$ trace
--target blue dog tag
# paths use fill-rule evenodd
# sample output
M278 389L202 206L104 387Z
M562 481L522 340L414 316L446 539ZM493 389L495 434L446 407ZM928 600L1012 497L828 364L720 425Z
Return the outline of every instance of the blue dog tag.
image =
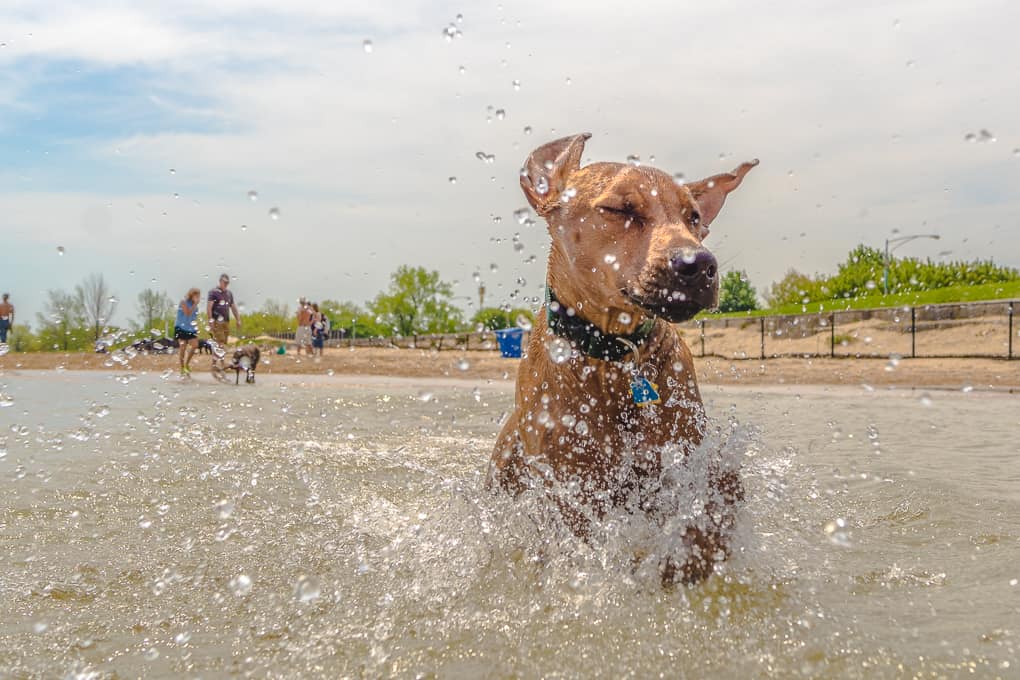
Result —
M642 376L636 376L630 384L633 400L636 405L640 407L652 404L656 404L660 402L660 397L657 391L657 385L651 382L646 378Z

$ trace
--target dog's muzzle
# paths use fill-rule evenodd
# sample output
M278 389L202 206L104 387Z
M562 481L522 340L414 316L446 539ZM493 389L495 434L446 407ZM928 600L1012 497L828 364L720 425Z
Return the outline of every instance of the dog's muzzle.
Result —
M711 252L704 248L681 248L671 254L665 265L660 267L650 283L644 285L642 293L628 296L636 303L650 312L671 322L676 323L688 320L704 309L716 306L718 299L719 276L717 260Z

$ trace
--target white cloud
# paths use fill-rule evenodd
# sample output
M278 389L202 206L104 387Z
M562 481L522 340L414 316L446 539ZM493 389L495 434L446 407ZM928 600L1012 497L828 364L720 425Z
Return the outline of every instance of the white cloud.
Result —
M506 3L506 9L464 7L463 38L446 43L439 32L459 11L455 5L233 1L133 5L5 4L0 19L8 32L0 63L31 67L47 60L77 59L96 67L144 65L151 71L151 101L190 125L83 142L97 165L122 171L126 185L113 194L70 194L37 174L31 183L37 193L2 196L16 238L39 244L62 241L90 250L95 267L118 269L147 267L192 279L222 264L245 269L261 295L290 299L302 293L363 301L380 288L398 263L422 264L464 282L461 293L471 293L470 273L479 269L496 297L516 288L521 275L531 296L542 282L544 232L518 228L510 213L523 204L515 172L531 147L556 136L585 129L594 132L587 156L594 160L622 160L631 152L693 177L718 172L755 155L763 160L723 213L712 237L721 259L748 271L760 289L792 266L811 272L829 270L858 241L878 245L893 230L939 230L942 242L910 244L910 254L953 253L1020 265L1020 240L1011 234L1018 205L1009 188L1019 181L1020 98L1012 89L1017 8L997 1L963 8L951 2L872 5L806 2L774 8L747 2L633 5L624 19L615 7L589 3ZM79 224L89 205L114 204L110 231L101 247ZM31 109L24 77L0 82L0 101ZM985 127L999 136L996 144L966 144L963 135ZM507 110L506 120L485 122L488 105ZM264 211L279 204L284 219L271 223ZM510 244L515 230L527 246L520 254ZM497 156L490 166L473 157L480 150ZM244 196L252 187L263 195L254 206ZM364 37L376 42L371 55L360 48Z

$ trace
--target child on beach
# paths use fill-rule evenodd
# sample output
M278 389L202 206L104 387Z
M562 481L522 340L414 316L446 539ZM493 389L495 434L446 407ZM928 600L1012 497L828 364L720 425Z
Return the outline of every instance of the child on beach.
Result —
M191 372L190 362L198 346L197 336L198 332L197 316L198 306L202 295L198 288L191 288L184 299L179 304L176 315L174 337L179 344L180 374L182 378L189 377Z

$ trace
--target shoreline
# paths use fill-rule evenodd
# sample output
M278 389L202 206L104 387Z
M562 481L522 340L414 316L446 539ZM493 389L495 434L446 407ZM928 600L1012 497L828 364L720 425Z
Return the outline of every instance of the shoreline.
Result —
M701 386L812 386L837 385L867 389L905 389L983 391L1020 394L1020 360L939 358L901 359L895 362L884 358L786 358L759 360L707 358L694 359L695 371ZM459 382L514 383L520 360L501 358L498 352L375 348L330 349L322 358L272 354L264 355L257 376L303 376L346 384L356 379L373 384L395 378L412 385L415 379L446 379ZM139 355L121 363L114 361L110 355L83 353L37 352L33 353L10 353L0 357L0 375L25 371L103 371L113 373L177 373L177 355ZM192 363L196 377L207 376L211 357L197 354Z

